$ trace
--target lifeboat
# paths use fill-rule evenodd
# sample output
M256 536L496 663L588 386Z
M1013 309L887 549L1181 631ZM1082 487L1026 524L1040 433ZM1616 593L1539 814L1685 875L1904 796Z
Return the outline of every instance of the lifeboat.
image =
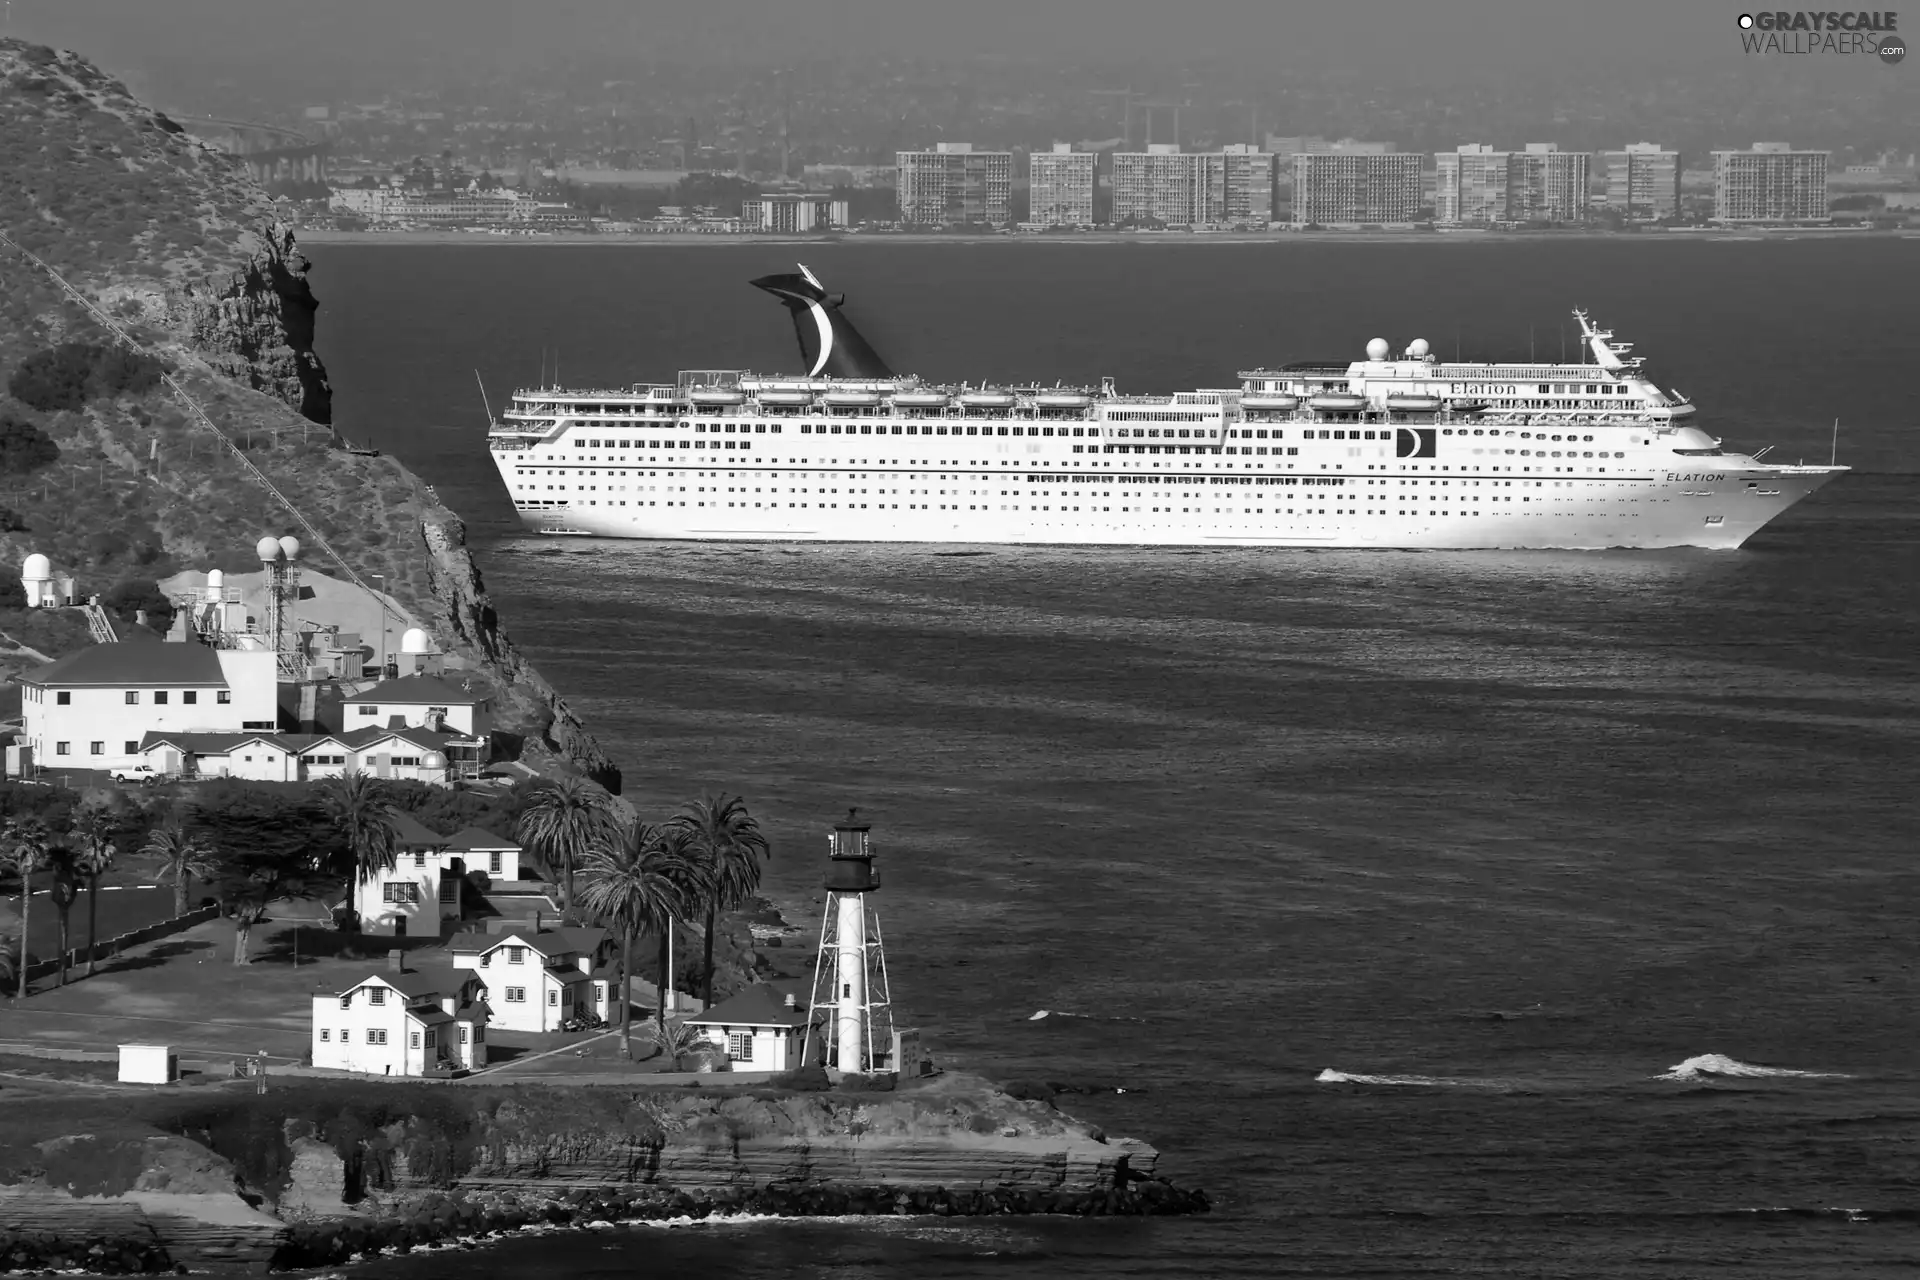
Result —
M1424 413L1437 411L1441 404L1439 397L1427 395L1407 394L1389 394L1385 400L1385 407L1392 412L1417 412Z
M951 399L946 393L940 392L921 391L896 393L892 398L895 406L901 408L945 408Z
M1667 415L1673 420L1680 420L1694 416L1697 411L1693 404L1684 402L1675 404L1666 407Z
M861 391L829 391L822 396L823 403L833 407L872 407L879 405L881 397L877 393Z
M1240 402L1243 409L1266 411L1291 411L1297 409L1300 403L1298 396L1288 395L1252 395L1242 397Z
M1091 395L1081 392L1053 391L1037 394L1034 402L1037 407L1045 409L1079 409L1088 407L1091 403Z
M962 394L959 398L959 402L963 407L971 409L1000 409L1011 408L1016 402L1016 398L1012 393L999 391L980 391Z
M787 391L761 391L756 398L763 406L804 406L812 403L813 393L809 391L785 390Z
M743 391L725 391L717 387L700 387L688 394L687 398L697 404L745 404L747 400L747 393Z
M1473 399L1450 401L1449 408L1454 414L1472 415L1486 412L1490 406L1489 401Z
M1363 396L1353 394L1335 393L1323 393L1311 397L1307 403L1311 409L1324 412L1356 412L1367 408L1367 402Z

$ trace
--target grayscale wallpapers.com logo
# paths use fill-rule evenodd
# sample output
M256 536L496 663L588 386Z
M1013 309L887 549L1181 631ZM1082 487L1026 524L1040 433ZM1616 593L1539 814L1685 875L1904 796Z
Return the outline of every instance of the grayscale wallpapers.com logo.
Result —
M1776 12L1742 13L1737 20L1744 49L1751 55L1800 55L1826 53L1848 55L1874 54L1886 65L1896 65L1906 57L1907 48L1897 29L1898 12Z

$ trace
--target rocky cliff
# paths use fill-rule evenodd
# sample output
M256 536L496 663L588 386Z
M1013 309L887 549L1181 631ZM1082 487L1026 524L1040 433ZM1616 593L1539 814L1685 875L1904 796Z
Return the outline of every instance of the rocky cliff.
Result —
M318 304L292 233L238 162L201 142L76 55L0 39L0 231L49 266L136 338L153 360L129 363L99 325L21 254L0 244L0 406L0 587L26 553L44 552L91 593L188 569L251 570L251 548L262 532L302 532L241 457L297 505L335 554L364 579L380 573L392 594L493 694L504 725L531 745L618 788L618 772L581 723L518 652L488 599L459 520L413 475L392 460L350 453L330 429L331 389L315 348ZM74 646L74 632L0 602L0 674L10 674ZM223 439L194 420L156 375L168 368L206 409ZM323 551L312 567L344 578Z

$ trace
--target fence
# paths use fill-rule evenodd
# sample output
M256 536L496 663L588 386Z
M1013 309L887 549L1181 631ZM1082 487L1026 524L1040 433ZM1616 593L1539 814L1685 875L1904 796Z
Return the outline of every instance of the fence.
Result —
M90 957L96 960L110 958L125 949L184 931L199 924L219 918L220 912L218 905L208 905L175 917L96 942L91 948L83 947L70 950L67 962L69 968L85 964ZM59 972L60 965L58 956L30 964L27 974L29 982L55 975Z

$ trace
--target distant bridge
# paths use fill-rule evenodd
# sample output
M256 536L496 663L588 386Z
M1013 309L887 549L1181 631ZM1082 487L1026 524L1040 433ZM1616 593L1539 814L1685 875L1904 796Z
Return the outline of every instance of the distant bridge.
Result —
M263 184L299 182L319 183L326 182L326 159L331 147L329 141L317 141L297 131L262 123L209 117L179 117L182 127L216 148L242 159L256 181Z

